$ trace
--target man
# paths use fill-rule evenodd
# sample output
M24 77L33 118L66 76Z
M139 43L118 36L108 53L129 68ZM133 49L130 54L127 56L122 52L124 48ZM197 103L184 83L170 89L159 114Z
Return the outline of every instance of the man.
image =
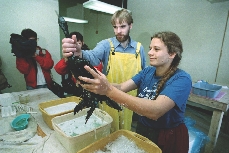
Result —
M62 41L62 47L63 57L68 57L72 55L83 57L85 59L89 60L92 65L98 65L102 60L103 66L103 70L102 72L106 75L108 80L113 83L120 83L125 81L129 79L136 74L146 66L146 59L143 46L139 43L130 38L129 33L132 28L133 24L133 19L131 14L125 8L114 13L111 19L111 23L113 27L115 36L111 38L103 40L97 44L97 45L94 49L89 51L85 50L81 50L79 46L75 43L77 38L73 35L72 39L68 38L64 38ZM131 130L132 114L134 113L128 109L123 107L123 110L119 112L115 109L111 108L105 104L101 104L100 108L106 111L112 116L113 120L111 127L111 133L120 129L124 129ZM137 95L137 90L128 93L135 96Z
M54 61L53 61L50 53L46 50L41 48L42 47L37 46L36 49L29 51L31 52L31 56L20 57L16 57L16 66L20 73L24 74L24 76L26 83L26 89L28 90L51 87L52 78L51 77L51 70L54 64ZM33 40L37 41L38 40L36 32L30 29L26 29L22 30L21 35L25 38L29 40Z

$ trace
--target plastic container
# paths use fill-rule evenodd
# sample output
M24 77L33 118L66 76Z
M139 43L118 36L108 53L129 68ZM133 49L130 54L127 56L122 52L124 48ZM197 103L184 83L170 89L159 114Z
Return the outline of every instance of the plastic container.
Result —
M7 107L2 106L1 109L1 113L2 117L6 117L16 115L16 108L13 106L5 106Z
M145 152L150 153L162 153L161 149L154 143L147 138L142 136L142 135L137 134L137 133L126 130L119 130L111 134L106 137L99 140L84 148L77 152L78 153L92 153L96 151L104 149L107 144L113 141L118 138L118 137L122 135L126 137L130 140L135 142L135 143L139 148L144 150ZM124 143L123 145L125 145Z
M107 123L90 131L80 134L76 136L69 136L64 133L57 125L66 121L72 120L78 117L80 117L86 115L89 108L87 108L80 111L74 115L73 113L70 113L55 117L52 120L52 124L55 131L55 134L57 138L60 142L66 149L69 153L75 153L81 149L102 138L105 137L110 134L111 123L113 120L111 116L107 113L97 108L96 107L93 113L95 115L106 122Z
M14 103L18 102L11 93L5 93L1 95L0 101L0 105L5 107L10 106Z
M210 84L206 82L202 81L203 82L198 82L192 85L192 93L198 95L210 98L214 98L217 97L217 96L219 93L222 87L222 86L211 84Z
M45 102L39 104L39 110L41 111L43 119L50 129L53 129L51 120L55 117L58 116L72 112L73 112L74 108L73 106L72 110L67 111L55 114L53 114L51 115L46 112L45 109L46 108L53 106L55 106L69 102L75 102L77 106L77 104L81 101L81 98L73 96L70 97L57 99L58 100L53 100Z
M11 122L11 127L17 131L22 130L26 128L28 124L28 120L30 117L30 115L28 114L22 114L18 116Z
M18 96L20 104L25 104L29 102L30 100L30 95L28 94L19 94Z
M185 124L187 127L189 135L189 152L187 153L201 153L203 149L206 144L206 143L210 141L209 137L203 132L199 130L196 128L195 127L196 121L194 120L190 117L185 117Z

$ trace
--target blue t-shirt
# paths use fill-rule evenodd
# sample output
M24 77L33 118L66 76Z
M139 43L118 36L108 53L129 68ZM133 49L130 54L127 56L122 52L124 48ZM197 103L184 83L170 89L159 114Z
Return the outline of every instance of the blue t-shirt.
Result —
M181 69L177 69L173 76L168 79L165 84L159 95L165 95L171 99L175 102L175 106L156 121L148 118L144 116L139 116L139 121L144 125L153 128L170 128L178 126L178 125L184 121L184 116L186 107L186 103L188 99L191 89L192 85L191 76L187 73ZM157 85L160 78L154 75L155 73L156 68L151 66L149 66L144 69L137 74L132 79L138 87L138 97L143 98L150 99L154 99L156 90L157 89Z
M111 49L109 41L106 39L101 41L100 41L93 50L84 50L82 53L83 58L89 60L91 65L94 66L99 65L101 60L103 64L103 74L108 75L106 74L109 57L110 51ZM137 46L137 42L130 38L129 37L129 42L126 48L123 48L121 44L116 38L117 37L111 37L113 38L109 38L112 42L113 43L115 52L127 53L134 54L136 53ZM146 58L144 50L144 48L141 44L140 48L141 62L141 66L143 70L146 66Z

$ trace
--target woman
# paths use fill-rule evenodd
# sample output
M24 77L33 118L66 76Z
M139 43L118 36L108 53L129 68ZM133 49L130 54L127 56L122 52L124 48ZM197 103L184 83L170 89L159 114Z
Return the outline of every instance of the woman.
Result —
M105 95L120 104L132 110L140 115L138 123L137 122L136 132L148 138L157 144L161 148L163 153L187 153L189 146L189 139L187 127L185 126L184 121L186 104L191 89L192 83L190 75L178 68L182 56L181 55L183 51L181 39L174 33L172 32L160 32L153 35L150 45L150 50L148 53L149 56L150 66L144 69L129 80L120 84L110 84L102 73L98 74L87 66L84 67L95 77L91 79L83 77L78 77L82 80L90 84L82 84L82 87L97 94ZM138 88L138 98L124 93L133 90Z

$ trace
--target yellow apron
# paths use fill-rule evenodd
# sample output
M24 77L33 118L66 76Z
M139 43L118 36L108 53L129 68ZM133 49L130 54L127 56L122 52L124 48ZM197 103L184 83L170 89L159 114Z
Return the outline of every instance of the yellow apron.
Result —
M136 54L124 53L116 52L115 53L113 44L109 38L108 40L110 43L111 48L107 69L108 74L107 75L107 79L112 83L121 83L130 79L141 70L141 60L140 53L139 55L141 43L138 42L136 52ZM132 117L133 113L132 111L124 107L122 107L123 110L118 112L117 110L110 107L104 102L100 105L100 109L104 110L105 111L113 118L113 122L111 124L111 133L121 129L131 130ZM133 90L127 93L134 96L138 95L137 94L137 90Z

